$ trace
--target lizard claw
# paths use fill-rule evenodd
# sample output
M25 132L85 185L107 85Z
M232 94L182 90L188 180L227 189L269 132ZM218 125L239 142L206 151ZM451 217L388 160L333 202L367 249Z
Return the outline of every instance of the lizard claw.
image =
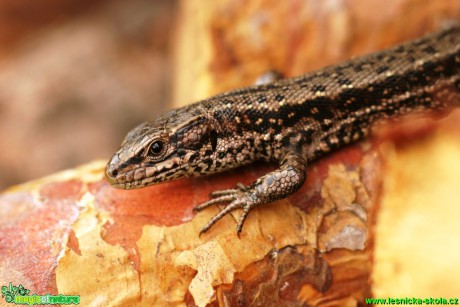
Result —
M210 200L195 207L193 210L198 211L200 211L213 205L218 203L229 202L233 201L236 198L232 195L234 194L223 194L225 195Z
M214 197L228 195L233 195L238 193L242 191L246 191L250 188L245 185L239 182L236 184L237 188L235 189L231 189L221 190L215 191L211 193L211 197Z

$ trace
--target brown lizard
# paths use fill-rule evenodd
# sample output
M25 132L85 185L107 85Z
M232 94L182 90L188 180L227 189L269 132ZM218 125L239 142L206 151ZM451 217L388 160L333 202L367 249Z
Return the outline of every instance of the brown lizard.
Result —
M250 187L239 184L236 188L212 193L213 198L195 208L201 210L217 203L228 203L225 207L201 229L203 233L230 211L242 207L243 211L237 225L237 234L241 232L245 220L251 209L289 196L301 187L307 177L307 164L331 151L336 150L367 135L372 124L377 120L397 117L404 114L443 110L460 105L460 26L454 26L447 29L401 45L296 77L234 90L169 112L150 122L143 123L130 132L106 167L106 178L114 187L126 189L139 188L179 178L212 174L250 164L257 160L279 163L279 168L259 178Z

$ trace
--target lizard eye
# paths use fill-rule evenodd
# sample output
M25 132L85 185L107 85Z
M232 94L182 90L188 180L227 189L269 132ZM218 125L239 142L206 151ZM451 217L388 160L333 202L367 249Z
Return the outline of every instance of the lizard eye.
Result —
M163 153L163 151L165 147L163 142L161 141L155 141L155 143L154 141L150 147L149 151L149 155L150 154L155 157L156 157Z

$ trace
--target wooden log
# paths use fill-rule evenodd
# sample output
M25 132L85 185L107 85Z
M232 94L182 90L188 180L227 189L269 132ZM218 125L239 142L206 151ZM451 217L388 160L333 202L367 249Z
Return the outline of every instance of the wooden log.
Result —
M211 191L232 187L237 181L247 184L274 167L262 164L208 177L180 180L138 190L114 190L103 178L104 160L9 189L0 195L0 286L22 285L33 293L46 294L80 295L81 305L198 305L290 305L353 306L364 303L368 297L411 296L453 297L458 294L458 275L455 265L459 258L458 195L460 144L460 112L456 111L436 124L428 122L382 130L372 138L332 154L311 166L306 184L291 197L256 209L250 214L240 238L236 237L235 229L239 211L222 219L206 235L198 236L199 229L220 209L216 206L195 214L191 208L206 200ZM275 2L183 1L181 25L178 32L177 93L178 101L188 102L237 86L250 84L260 72L273 68L292 75L325 65L353 54L364 53L422 33L458 11L458 2L452 1L401 1L383 6L377 1L373 6L357 1L347 5L320 1L303 6L297 1ZM412 21L402 31L397 30L398 20ZM272 46L275 54L271 53L265 46Z

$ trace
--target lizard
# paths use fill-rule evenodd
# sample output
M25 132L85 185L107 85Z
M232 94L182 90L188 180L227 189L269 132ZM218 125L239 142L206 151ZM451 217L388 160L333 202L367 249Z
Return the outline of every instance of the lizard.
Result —
M116 188L129 189L139 188L184 177L193 177L217 173L247 165L259 160L278 163L277 169L264 175L248 186L238 183L236 187L211 193L211 199L195 207L197 212L215 204L227 204L201 229L200 234L207 231L221 218L235 209L243 209L236 226L238 237L250 211L254 208L289 196L298 190L306 180L308 165L318 158L367 136L375 121L397 118L403 115L444 111L460 105L460 26L456 24L447 28L412 41L381 51L356 58L293 78L282 78L226 92L168 112L149 122L142 123L129 132L116 152L106 166L105 175L108 182Z

